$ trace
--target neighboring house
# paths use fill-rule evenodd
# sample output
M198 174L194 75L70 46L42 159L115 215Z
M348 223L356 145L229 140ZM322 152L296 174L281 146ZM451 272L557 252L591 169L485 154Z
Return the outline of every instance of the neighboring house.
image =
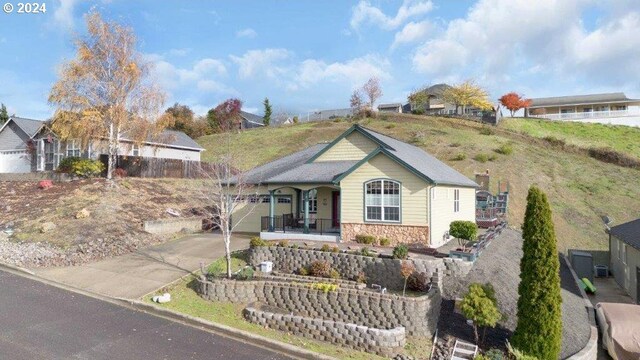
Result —
M97 159L106 152L106 140L94 140L86 149L82 149L78 141L61 142L49 127L47 122L15 117L11 117L0 130L0 173L23 173L56 170L62 158L74 156ZM144 142L140 145L135 145L131 140L123 138L119 144L118 155L200 161L200 153L205 150L183 132L171 130L165 130L155 138Z
M426 94L427 101L423 105L422 103L418 104L409 102L407 105L403 106L403 111L406 113L410 113L418 111L422 111L427 115L458 115L462 110L464 115L481 116L482 114L482 110L478 108L469 106L463 109L461 106L456 107L456 105L445 102L442 98L443 93L447 90L451 88L451 86L447 84L441 83L426 88L422 91Z
M610 269L614 276L617 283L633 298L636 303L640 304L640 218L626 223L612 227L609 231L609 241Z
M640 126L640 99L630 99L622 92L611 93L541 98L536 98L532 99L532 104L525 112L525 116L529 116L553 120L574 121L608 123L622 125Z
M378 111L381 112L402 113L403 105L400 103L393 103L389 104L380 104L378 107Z
M419 148L358 125L354 125L329 144L318 144L248 171L243 177L247 183L255 184L255 194L235 200L243 202L234 212L232 220L242 219L235 230L243 232L260 233L264 239L281 239L285 238L336 241L340 239L349 241L362 234L388 238L394 243L417 241L436 248L449 240L448 229L453 220L475 221L475 201L476 183Z
M347 118L353 116L353 109L349 108L343 108L341 109L333 109L313 111L302 114L299 115L299 121L303 122L310 121L314 121L331 120L337 118Z
M240 130L251 129L253 128L264 127L264 121L263 117L250 113L241 110L240 114L241 120L239 126Z

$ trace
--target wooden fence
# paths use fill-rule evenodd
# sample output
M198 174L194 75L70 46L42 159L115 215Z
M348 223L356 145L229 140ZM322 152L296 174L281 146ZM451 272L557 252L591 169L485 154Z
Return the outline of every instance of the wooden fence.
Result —
M204 174L215 170L215 164L189 160L144 157L132 156L118 156L116 164L116 169L123 169L128 177L157 178L202 178ZM101 155L100 160L107 168L108 159L108 155Z

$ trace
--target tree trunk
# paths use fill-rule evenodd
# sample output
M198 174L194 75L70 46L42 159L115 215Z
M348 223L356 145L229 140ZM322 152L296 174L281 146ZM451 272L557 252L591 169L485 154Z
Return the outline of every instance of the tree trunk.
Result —
M406 287L408 278L405 278L403 290L403 296L407 295L406 294Z
M107 179L110 180L112 179L113 169L114 164L113 157L114 150L113 146L114 140L113 142L114 136L114 127L112 122L109 127L108 151L107 166Z
M227 277L230 278L232 277L231 268L231 258L230 245L231 235L229 231L230 230L223 230L223 235L225 247L225 253L227 265Z
M477 325L476 326L475 321L473 326L475 339L476 346L479 342L479 337Z

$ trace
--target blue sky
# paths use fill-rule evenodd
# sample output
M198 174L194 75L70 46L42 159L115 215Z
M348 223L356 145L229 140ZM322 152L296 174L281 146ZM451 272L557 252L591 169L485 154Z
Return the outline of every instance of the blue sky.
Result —
M0 101L8 106L10 112L21 116L45 119L54 112L45 99L57 75L56 68L66 59L74 57L73 38L84 31L84 14L94 7L107 18L130 25L138 36L139 50L155 67L153 75L168 94L167 107L174 102L188 104L200 115L226 98L237 97L244 101L246 110L261 113L264 96L269 97L277 112L300 113L319 109L347 107L350 93L372 76L380 77L384 94L381 102L403 101L411 90L426 84L445 82L453 83L472 78L489 90L493 99L508 91L516 91L531 97L621 91L632 97L640 97L640 7L635 0L481 0L431 1L427 0L313 1L204 1L46 0L46 14L0 14Z

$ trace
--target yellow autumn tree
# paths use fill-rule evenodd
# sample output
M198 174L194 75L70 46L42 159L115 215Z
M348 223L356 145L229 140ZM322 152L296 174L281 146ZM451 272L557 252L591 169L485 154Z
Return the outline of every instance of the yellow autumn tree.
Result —
M129 143L140 143L160 132L162 121L158 121L165 98L165 94L149 77L150 66L136 49L136 38L132 29L115 22L104 20L98 12L93 11L86 15L87 35L76 40L77 53L75 58L61 65L58 81L53 85L49 97L49 102L56 107L52 123L52 128L62 141L73 139L81 142L84 149L90 144L95 150L108 154L108 164L107 179L112 178L119 149L125 140Z
M442 94L442 99L446 102L456 106L456 113L458 113L458 107L462 107L462 112L463 114L466 107L475 107L484 110L491 110L492 105L489 99L488 92L483 88L472 80L468 80L445 89Z

